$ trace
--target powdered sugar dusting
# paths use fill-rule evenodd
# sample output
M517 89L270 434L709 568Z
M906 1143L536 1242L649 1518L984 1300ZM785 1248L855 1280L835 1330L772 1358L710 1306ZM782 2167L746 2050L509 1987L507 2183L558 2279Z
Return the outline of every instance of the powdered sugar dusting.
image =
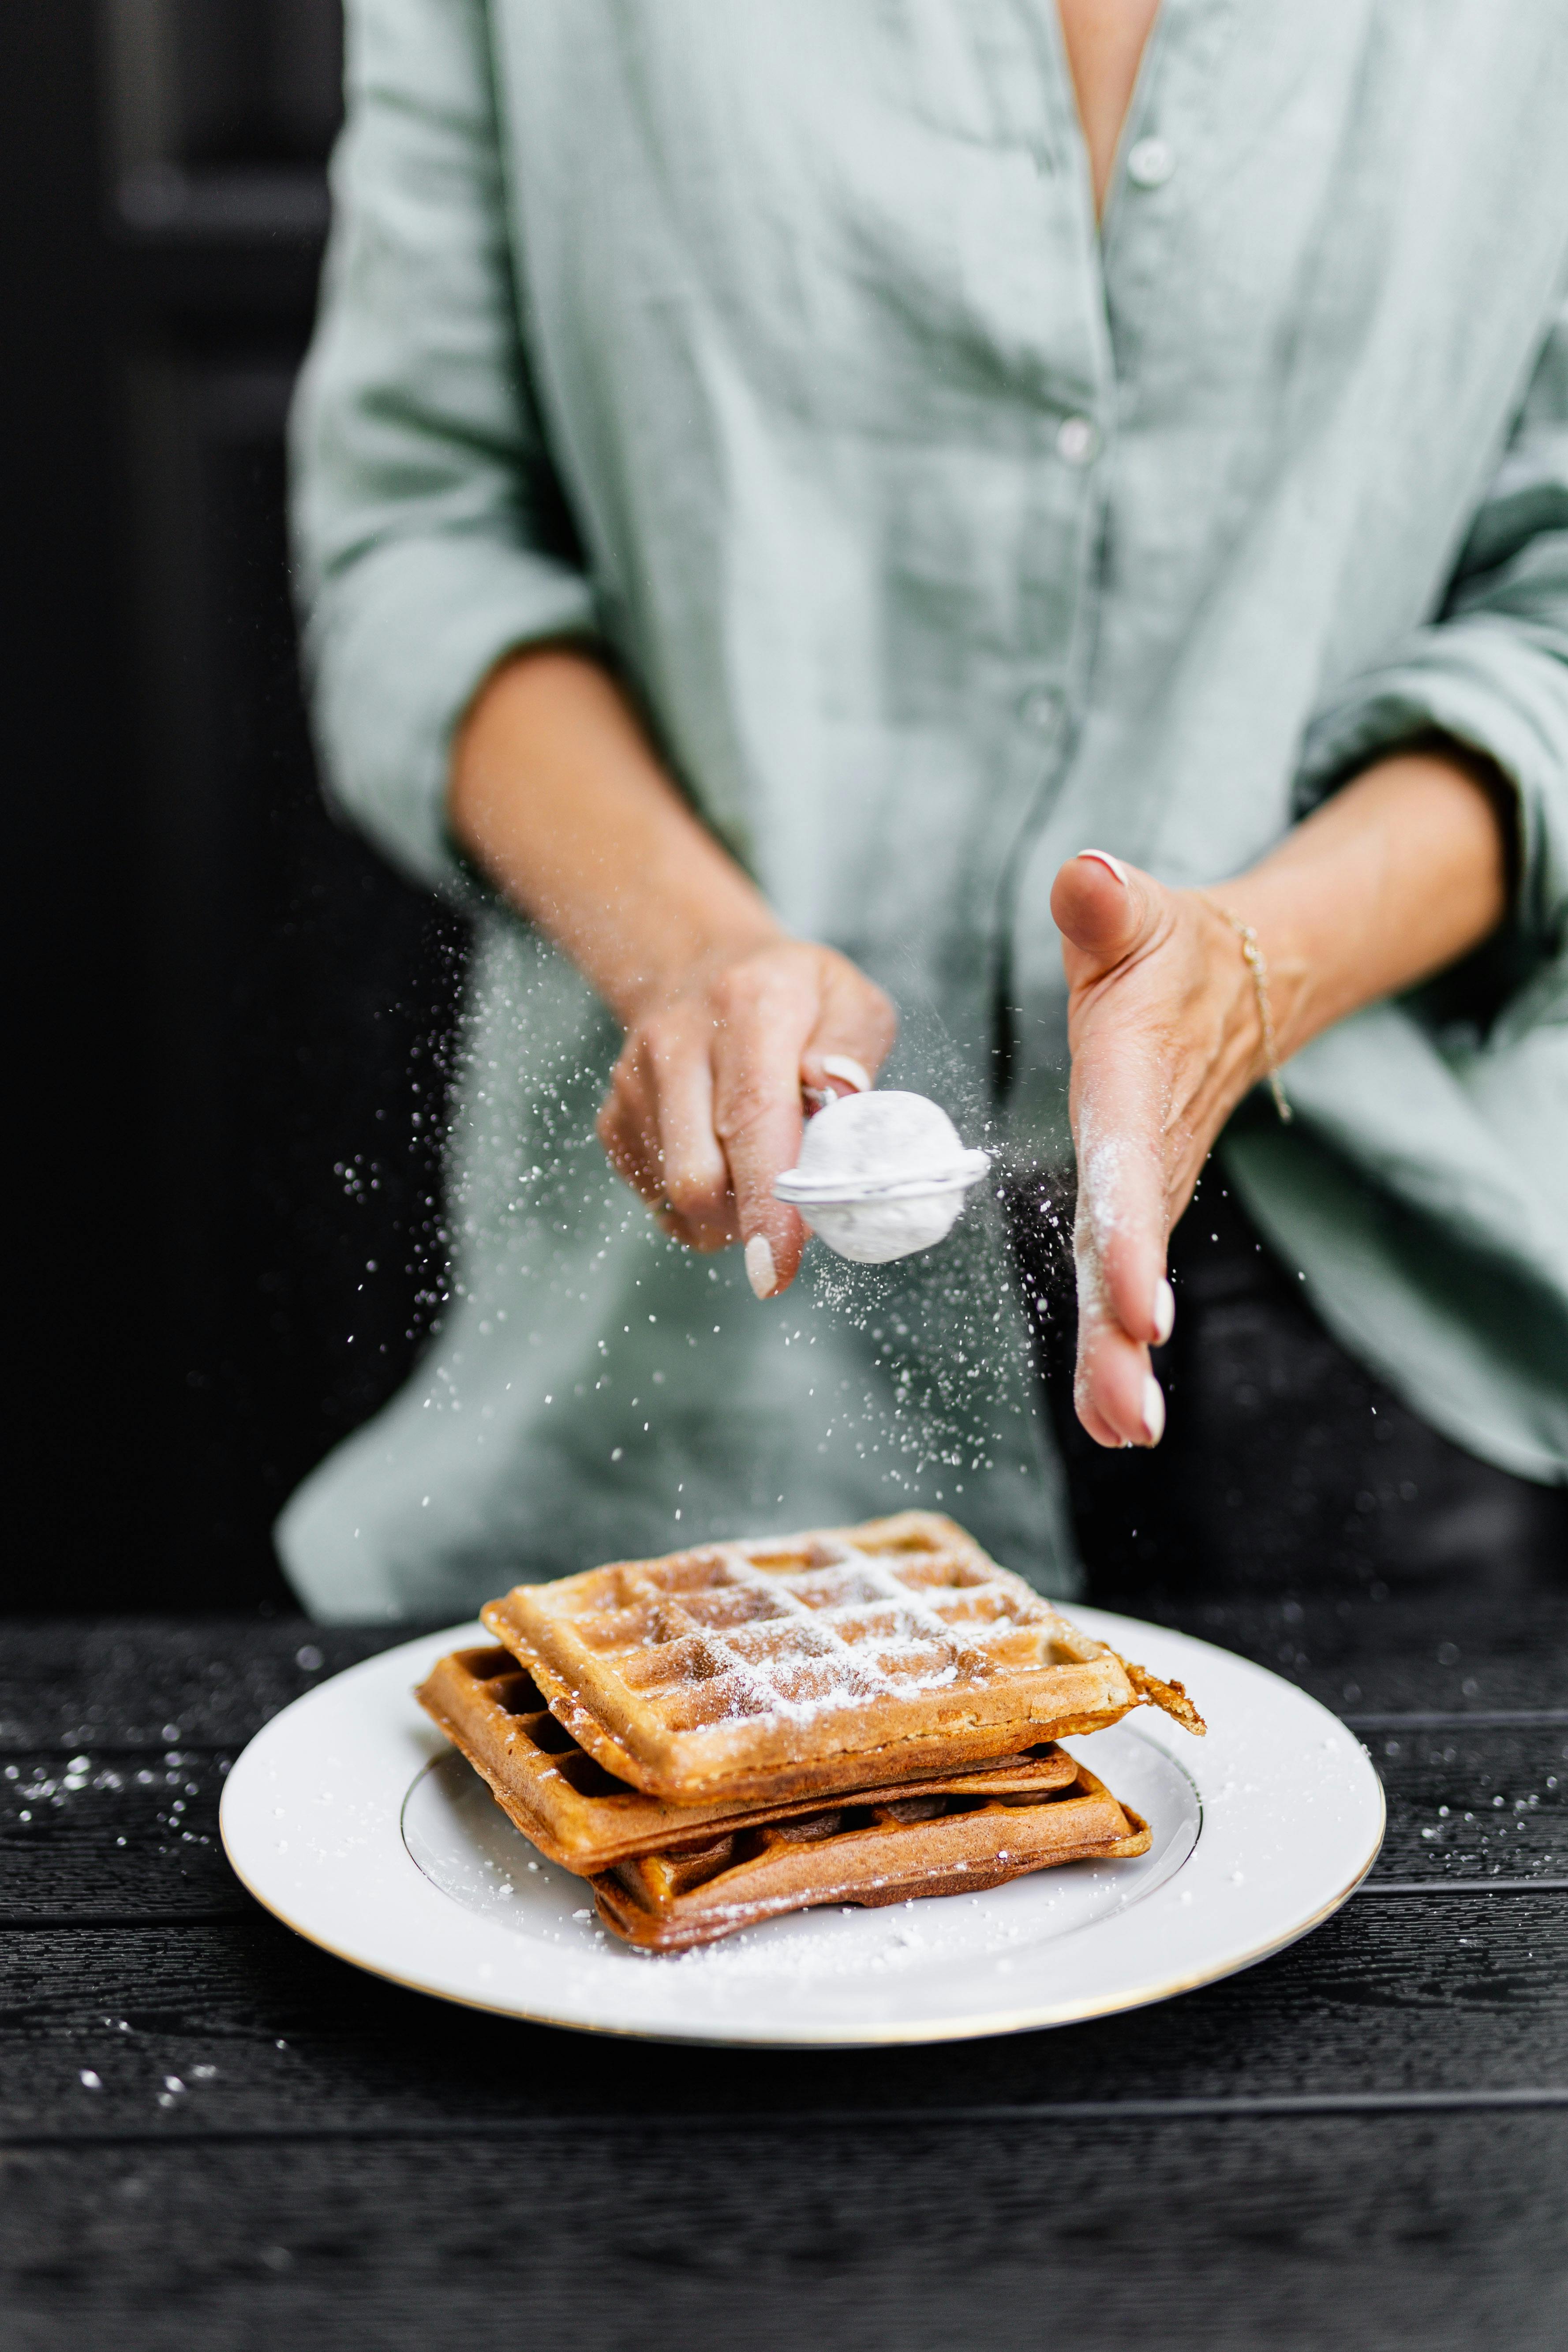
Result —
M1071 1633L1048 1603L952 1530L951 1543L940 1539L944 1522L891 1520L887 1550L823 1536L708 1546L697 1553L616 1570L614 1593L588 1580L573 1620L582 1640L606 1657L626 1659L626 1682L653 1711L689 1708L693 1692L712 1696L707 1720L765 1717L802 1727L888 1690L910 1695L1049 1664L1058 1639Z

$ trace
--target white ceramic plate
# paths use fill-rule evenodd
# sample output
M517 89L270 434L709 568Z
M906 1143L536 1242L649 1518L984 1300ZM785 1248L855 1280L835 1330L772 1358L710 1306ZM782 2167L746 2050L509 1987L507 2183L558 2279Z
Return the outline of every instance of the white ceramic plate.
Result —
M1199 1740L1148 1707L1110 1730L1065 1743L1153 1826L1153 1849L1138 1862L1068 1864L992 1890L876 1909L814 1911L771 1922L680 1956L634 1954L600 1928L584 1883L538 1858L414 1701L411 1689L446 1650L488 1639L479 1626L461 1626L396 1647L331 1679L283 1710L247 1748L226 1785L220 1827L230 1861L250 1893L298 1932L344 1959L404 1985L479 2008L567 2027L682 2041L797 2045L868 2044L968 2038L1055 2025L1162 2000L1247 1967L1303 1935L1341 1906L1372 1865L1384 1834L1383 1790L1361 1743L1321 1706L1268 1671L1195 1639L1096 1610L1073 1609L1073 1621L1163 1676L1184 1680L1210 1726Z

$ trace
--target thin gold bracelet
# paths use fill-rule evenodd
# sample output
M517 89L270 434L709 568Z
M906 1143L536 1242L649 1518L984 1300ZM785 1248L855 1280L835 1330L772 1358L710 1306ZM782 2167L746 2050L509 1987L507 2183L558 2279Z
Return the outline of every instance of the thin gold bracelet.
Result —
M1254 982L1263 1035L1268 1081L1279 1121L1289 1124L1294 1112L1283 1088L1268 984L1268 965L1254 928L1226 908L1199 891L1203 902L1230 925L1240 941L1241 951Z

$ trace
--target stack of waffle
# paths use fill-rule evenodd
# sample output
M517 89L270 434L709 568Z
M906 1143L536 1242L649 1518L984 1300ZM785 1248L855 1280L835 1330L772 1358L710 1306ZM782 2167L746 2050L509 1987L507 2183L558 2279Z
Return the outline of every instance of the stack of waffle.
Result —
M1148 1701L1199 1733L1204 1725L1180 1685L1163 1684L1077 1630L1022 1580L997 1566L949 1519L916 1511L851 1528L703 1548L516 1589L481 1612L499 1647L460 1651L440 1661L417 1695L524 1835L549 1859L590 1881L602 1920L629 1944L661 1951L701 1944L779 1914L826 1904L870 1906L986 1887L1068 1860L1131 1856L1149 1849L1150 1829L1055 1740L1106 1727Z

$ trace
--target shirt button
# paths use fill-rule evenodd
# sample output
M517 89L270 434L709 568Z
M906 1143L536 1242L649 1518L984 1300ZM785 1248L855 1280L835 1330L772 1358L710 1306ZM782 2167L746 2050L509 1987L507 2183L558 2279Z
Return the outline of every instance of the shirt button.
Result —
M1055 442L1058 455L1065 463L1076 467L1087 466L1092 461L1099 449L1099 436L1093 421L1079 415L1064 419L1058 428Z
M1051 730L1057 721L1061 699L1057 690L1049 687L1037 686L1025 692L1019 701L1019 715L1025 724L1034 730L1044 733Z
M1153 189L1163 185L1172 177L1175 160L1172 148L1163 139L1149 136L1135 142L1129 152L1126 167L1128 176L1134 184L1143 189Z

